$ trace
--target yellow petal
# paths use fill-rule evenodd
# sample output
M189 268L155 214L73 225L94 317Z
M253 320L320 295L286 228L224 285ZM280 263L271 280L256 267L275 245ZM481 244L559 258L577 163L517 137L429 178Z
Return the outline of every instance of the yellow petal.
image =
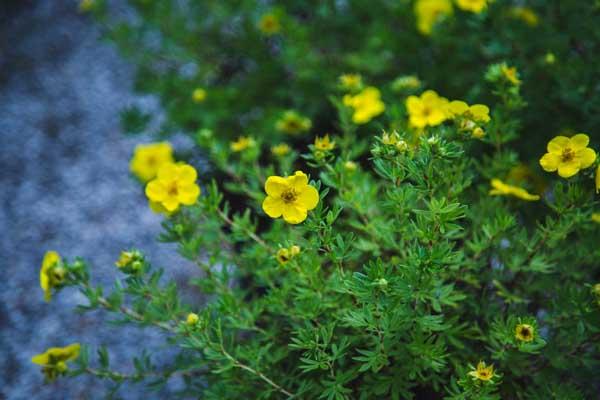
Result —
M286 222L292 224L297 224L303 222L307 217L307 210L302 208L295 205L288 205L283 208L283 217Z
M179 201L177 197L170 197L161 201L161 203L165 208L168 212L172 212L176 211L179 207L180 202Z
M166 164L162 166L161 166L158 171L157 178L162 181L165 180L173 180L177 179L179 167L175 164Z
M580 162L576 159L573 160L569 162L559 164L558 169L558 175L564 178L568 178L578 173L580 169Z
M547 151L550 153L561 154L564 148L568 146L570 141L570 139L564 136L557 136L550 141L547 146Z
M455 100L455 101L450 102L449 107L450 112L454 115L460 115L466 112L469 108L468 104L466 102L462 101Z
M166 197L167 191L164 185L158 180L154 180L147 184L145 189L145 193L148 198L153 201L158 202L162 201Z
M429 124L429 125L434 126L441 124L445 119L446 121L446 114L443 109L439 108L435 108L430 114L427 120Z
M417 97L413 95L412 95L407 98L406 102L406 106L407 110L410 114L419 113L423 108L423 106L421 100Z
M539 162L542 167L545 171L552 172L557 170L560 164L560 159L561 161L560 155L552 153L546 153L540 160Z
M297 201L299 203L308 210L314 209L317 205L319 201L319 194L317 190L313 186L307 185L303 191L299 195Z
M596 153L593 149L589 148L582 148L584 149L578 151L575 157L579 160L580 164L580 168L583 169L590 167L594 162L596 159Z
M284 202L279 197L267 196L263 202L262 205L263 210L269 217L274 218L278 218L282 215L284 206L285 206Z
M489 122L490 119L489 114L489 109L486 105L480 104L475 104L469 108L469 111L473 116L476 120L484 122Z
M296 171L294 175L289 177L288 178L288 184L294 188L297 192L300 192L304 190L308 183L308 176L301 171Z
M192 183L196 181L197 177L197 173L195 169L191 166L186 164L187 165L182 165L178 166L178 171L179 179L187 183Z
M282 194L283 191L287 189L289 186L287 179L279 176L270 176L265 183L265 191L269 196L278 197Z
M578 151L576 150L581 150L587 147L589 143L589 137L585 134L579 133L581 134L577 134L570 138L570 146L573 150Z
M195 203L200 193L200 189L198 185L194 184L188 184L182 186L178 188L178 199L182 204L187 205L191 205Z

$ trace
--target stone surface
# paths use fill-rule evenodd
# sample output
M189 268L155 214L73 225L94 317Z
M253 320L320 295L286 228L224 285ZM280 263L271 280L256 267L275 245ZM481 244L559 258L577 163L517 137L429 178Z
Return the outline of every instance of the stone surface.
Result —
M141 188L128 174L128 161L136 143L150 139L142 137L124 137L120 131L119 110L130 104L138 104L146 109L158 110L158 101L151 97L135 95L132 91L132 69L108 43L99 41L99 32L90 17L77 13L76 2L63 0L19 1L0 4L0 151L0 243L2 280L0 286L0 399L48 399L103 398L108 383L83 377L44 385L39 369L29 362L31 356L51 346L62 346L76 341L93 346L107 344L114 365L124 372L131 371L132 350L148 349L164 361L170 356L163 337L152 329L116 328L107 323L111 316L98 312L82 315L75 312L74 306L85 299L74 289L65 289L50 303L44 302L38 276L40 263L45 251L53 248L69 259L79 255L91 262L93 281L109 286L119 275L113 264L121 250L134 245L144 251L155 265L165 267L170 277L182 282L199 272L178 257L173 246L155 243L162 219L149 210ZM143 398L144 389L139 386L126 386L117 393L127 399ZM167 395L178 389L180 384L175 377L162 394Z

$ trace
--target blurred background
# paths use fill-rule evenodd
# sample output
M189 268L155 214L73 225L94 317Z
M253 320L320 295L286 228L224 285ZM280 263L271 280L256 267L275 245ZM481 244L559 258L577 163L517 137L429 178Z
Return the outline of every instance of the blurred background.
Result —
M158 101L152 97L134 95L132 91L132 69L111 45L100 41L100 31L91 18L78 12L76 0L2 1L0 5L0 224L1 230L0 245L2 278L0 284L0 399L98 399L106 393L107 383L83 377L43 385L43 377L38 367L30 363L30 358L48 347L80 342L92 346L107 344L112 361L124 371L131 370L131 350L141 343L155 354L159 362L168 362L169 354L163 352L164 339L153 329L114 329L107 322L112 318L105 313L79 314L74 311L75 305L85 300L75 289L66 288L49 303L45 303L39 284L39 270L44 251L52 249L69 259L80 255L92 264L92 280L109 287L118 275L114 263L120 251L134 245L143 250L154 264L165 268L168 275L183 283L197 271L178 257L173 246L155 244L161 218L150 211L139 185L128 174L128 163L135 144L151 139L138 136L133 140L120 133L119 114L124 107L135 105L149 112L159 113ZM142 398L142 387L128 387L119 391L117 398L133 399ZM190 145L184 138L172 138L176 150ZM162 396L177 390L179 385L175 378L164 390ZM127 15L127 9L114 6L114 12Z

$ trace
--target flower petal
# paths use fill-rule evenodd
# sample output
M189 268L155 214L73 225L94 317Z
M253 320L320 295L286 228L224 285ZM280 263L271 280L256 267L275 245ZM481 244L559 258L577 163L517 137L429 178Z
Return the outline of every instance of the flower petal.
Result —
M561 161L560 155L552 153L546 153L539 161L540 164L544 170L548 172L552 172L557 170L560 164L560 159Z
M283 201L279 197L267 196L264 200L262 204L263 211L271 218L278 218L282 215L285 205Z
M164 185L158 180L154 180L147 184L145 189L145 193L147 197L153 201L158 202L162 201L166 196L167 191Z
M292 187L298 192L302 192L304 190L308 183L308 176L301 171L296 171L294 175L287 178L288 180L288 184Z
M200 193L200 188L195 184L188 184L182 186L178 188L178 199L182 204L187 205L191 205L195 203Z
M581 150L587 147L589 143L589 137L585 134L579 133L581 134L577 134L570 138L570 146L573 150L578 151L576 150Z
M573 159L572 161L564 163L564 162L559 164L558 169L558 175L564 178L568 178L573 176L578 173L581 167L580 163L577 159Z
M189 165L181 165L179 166L178 167L178 171L179 179L187 183L193 183L195 182L197 178L197 174L196 169Z
M157 174L157 178L160 180L174 180L177 178L178 172L179 169L177 165L169 163L164 165L160 167Z
M561 154L564 148L568 146L570 141L570 139L564 136L558 136L554 138L547 144L547 151L550 153Z
M169 197L160 202L166 210L170 212L173 212L179 208L180 203L177 197L173 196L174 197Z
M308 210L314 209L317 205L319 201L319 194L316 188L312 187L314 186L307 185L303 191L299 195L297 201L299 203Z
M297 224L303 222L307 217L307 210L303 208L296 205L287 205L283 210L283 217L286 222L292 224Z
M575 157L579 160L580 164L580 168L583 169L590 167L594 162L596 159L596 153L593 149L589 148L582 148L584 149L578 151Z
M289 187L287 179L279 176L270 176L265 183L265 191L267 195L275 197L279 197L282 193L285 190Z

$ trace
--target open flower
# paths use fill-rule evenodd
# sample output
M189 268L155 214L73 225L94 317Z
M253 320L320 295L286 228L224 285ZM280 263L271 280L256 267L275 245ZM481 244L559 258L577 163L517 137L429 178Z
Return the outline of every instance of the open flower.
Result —
M187 164L166 164L159 169L156 179L148 183L145 192L150 201L158 203L169 212L173 212L178 209L180 205L191 205L195 203L200 193L200 187L195 183L197 176L197 172L193 167Z
M235 152L241 152L251 147L254 147L256 144L255 140L252 137L248 136L241 136L235 141L230 143L230 149Z
M207 93L205 89L201 88L196 88L192 93L192 100L196 103L201 103L205 101L207 96Z
M290 153L291 149L289 145L285 143L280 143L282 144L275 145L271 147L271 151L273 155L280 157L284 156Z
M589 137L585 134L579 133L570 138L563 136L557 136L548 143L547 148L547 153L541 158L539 162L543 169L548 172L558 171L559 176L566 178L576 175L580 170L590 167L594 162L596 158L596 152L592 149L587 147L589 143Z
M263 211L272 218L278 218L282 216L285 221L291 224L297 224L303 222L307 217L307 211L313 209L317 206L319 199L319 194L315 187L308 184L308 179L307 175L300 171L296 171L294 175L286 177L274 176L270 176L265 183L265 189L267 196L262 204Z
M276 14L272 13L269 13L262 15L258 23L258 29L264 34L270 36L279 33L281 30L281 24L279 18Z
M300 253L300 247L296 245L294 245L289 248L282 248L277 251L276 258L277 260L282 266L286 264L293 258Z
M475 379L486 382L491 380L494 376L494 369L493 365L486 366L486 362L480 361L478 364L476 369L469 372L468 374Z
M68 369L67 362L74 360L79 356L80 350L80 343L75 343L64 347L54 347L47 349L44 353L33 356L31 360L33 363L42 366L42 371L48 381L52 381L60 375L64 374Z
M489 0L456 0L457 5L460 9L471 12L476 13L480 13L486 8L488 1Z
M477 104L469 106L466 102L456 100L448 103L448 110L452 117L455 118L461 116L472 120L476 122L485 123L490 121L489 111L490 112L489 108L485 105L481 104Z
M40 270L40 285L44 292L44 298L47 302L51 300L52 293L52 289L60 286L64 282L66 274L66 269L63 267L60 255L55 251L47 251L44 256L41 269Z
M440 124L446 120L448 116L448 101L446 98L439 96L434 90L427 90L419 96L409 96L406 101L406 106L409 116L409 121L411 125L417 128L423 128L427 126L435 126Z
M130 171L143 182L147 182L155 178L158 170L162 165L174 162L172 145L167 142L161 142L159 143L141 144L136 146L133 157L130 162Z
M314 146L316 150L325 151L333 150L335 147L335 141L330 141L330 139L329 134L327 134L323 137L316 137L314 142Z
M500 70L503 77L514 86L517 86L521 84L521 80L519 78L519 74L516 68L517 67L509 67L506 63L502 63L500 67Z
M367 87L359 93L354 95L345 95L343 98L343 103L354 110L352 117L352 121L356 124L364 124L385 111L385 105L381 99L379 90L374 87Z
M515 338L520 341L526 342L530 342L533 341L534 337L535 331L533 326L528 324L518 324L515 328Z
M522 188L510 185L503 182L499 179L492 179L491 184L492 188L489 192L490 195L494 195L513 196L519 198L523 200L532 201L540 200L540 196L538 195L531 194Z
M307 131L312 127L312 123L310 119L306 117L302 116L293 110L290 110L283 113L282 117L276 122L276 129L281 132L289 134L296 134Z
M420 33L426 35L430 35L435 24L442 20L453 12L452 2L449 0L417 0L414 5L414 9L417 21L417 27Z

